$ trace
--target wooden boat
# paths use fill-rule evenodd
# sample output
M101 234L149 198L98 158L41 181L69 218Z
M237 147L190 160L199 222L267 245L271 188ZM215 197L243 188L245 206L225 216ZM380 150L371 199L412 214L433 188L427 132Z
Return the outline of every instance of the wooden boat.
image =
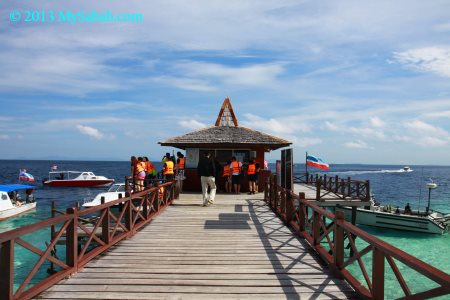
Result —
M61 187L84 187L103 186L107 186L113 183L115 179L109 179L103 176L97 176L91 172L67 171L55 171L53 172L49 172L49 178L44 180L43 184L46 186Z
M34 197L32 193L35 187L34 186L19 184L10 184L6 185L0 185L0 221L20 214L33 209L36 207L36 203ZM23 202L22 199L23 199L18 192L26 190L25 200Z

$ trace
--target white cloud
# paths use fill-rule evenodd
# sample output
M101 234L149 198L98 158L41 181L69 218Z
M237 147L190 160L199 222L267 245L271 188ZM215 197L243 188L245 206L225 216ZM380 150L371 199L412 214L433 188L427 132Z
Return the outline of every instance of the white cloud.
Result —
M450 110L445 110L447 111L442 111L430 113L426 114L425 116L433 118L450 118Z
M188 78L184 77L166 76L160 76L158 77L151 78L151 81L176 87L180 89L188 90L192 91L201 92L208 92L215 91L217 88L210 84L207 80L203 79Z
M450 48L436 47L428 47L426 48L421 48L400 52L395 52L394 57L397 61L414 70L425 72L430 72L446 77L450 77Z
M436 136L448 136L449 134L448 132L443 129L439 127L434 126L425 122L419 120L415 120L413 121L405 122L405 127L417 132L424 133Z
M292 139L292 142L297 146L303 147L304 148L313 145L321 144L323 142L322 139L318 138L311 138L305 137L303 138L298 138Z
M80 125L80 124L75 127L81 132L81 133L96 139L98 140L102 140L103 139L108 137L97 129L89 126ZM111 136L110 137L111 139Z
M291 134L295 132L306 132L310 130L310 126L298 120L300 118L296 117L288 116L280 120L273 118L265 118L249 113L245 113L244 115L246 119L239 123L244 126L250 128L254 128L260 130L264 132L271 133L287 135Z
M371 125L375 127L383 127L385 126L385 122L383 121L378 117L371 117L370 120Z
M208 127L205 124L198 121L194 119L189 119L191 120L182 120L178 122L178 124L185 128L193 130L196 130Z
M363 141L359 140L356 141L348 142L344 144L346 147L351 148L365 149L369 148L367 144Z
M10 138L10 136L5 134L0 134L0 140L9 140Z
M437 147L444 146L449 144L449 140L448 139L446 140L440 138L427 136L425 137L423 137L420 139L418 144L423 147Z

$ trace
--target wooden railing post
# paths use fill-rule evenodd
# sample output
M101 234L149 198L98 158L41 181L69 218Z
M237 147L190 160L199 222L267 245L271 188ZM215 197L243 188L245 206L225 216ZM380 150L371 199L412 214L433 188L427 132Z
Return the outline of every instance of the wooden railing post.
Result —
M107 207L103 209L105 213L105 214L102 220L102 240L107 244L111 243L110 242L110 232L109 234L110 228L110 207ZM105 197L102 196L101 199L101 204L104 204L105 202Z
M66 213L71 216L72 219L68 221L69 224L66 230L66 255L67 265L73 268L73 273L77 272L78 270L78 226L77 208L67 208Z
M305 199L305 194L304 192L300 192L299 195L300 200L299 203L299 230L300 232L304 232L306 230L305 226L306 222L305 207L304 201Z
M337 193L339 192L339 179L337 175L335 177L335 187L334 192Z
M0 246L0 272L1 276L0 285L0 295L2 295L2 299L8 300L13 299L14 293L14 240L10 240L3 242Z
M316 184L316 201L320 201L321 199L320 200L321 188L321 179L317 179Z
M287 225L290 225L290 222L294 220L295 211L293 201L294 201L290 190L286 194L286 200L285 198L286 206L286 221Z
M282 219L285 223L287 221L286 214L286 189L281 189L280 198L280 208L279 212Z
M360 183L358 180L356 183L356 194L357 198L360 198Z
M344 260L344 230L340 225L339 223L344 221L345 217L344 212L339 210L337 210L335 214L335 220L334 243L334 264L336 268L336 271L337 275L341 275L340 271L342 268Z
M321 218L319 213L316 211L314 211L313 214L313 231L312 229L313 237L313 244L314 248L318 245L320 244L320 239L319 241L320 235L320 222Z
M373 251L372 268L373 268L372 273L372 299L377 300L383 300L384 298L385 265L385 257L382 251L374 247Z
M347 179L347 196L350 197L351 197L351 179L349 176Z
M128 231L131 232L132 230L132 195L130 195L129 198L125 204L125 211L124 215L125 225Z
M371 198L370 191L370 181L368 180L367 179L365 184L366 186L366 190L365 201L370 201L370 196Z
M344 199L346 197L345 192L345 183L344 179L341 179L341 184L340 182L341 188L340 192L343 196Z

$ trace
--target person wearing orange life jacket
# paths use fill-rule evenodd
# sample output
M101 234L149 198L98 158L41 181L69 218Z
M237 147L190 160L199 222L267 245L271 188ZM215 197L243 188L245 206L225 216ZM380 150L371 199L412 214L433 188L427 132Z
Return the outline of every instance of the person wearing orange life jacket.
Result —
M145 186L152 186L152 181L156 176L157 173L155 169L153 164L149 161L148 157L143 157L143 161L144 161L146 167L145 169L146 173L146 177Z
M240 194L240 187L241 177L242 167L242 163L236 160L236 157L233 156L232 159L230 166L232 178L232 183L234 188L234 192L237 194Z
M251 194L255 194L256 190L256 165L253 159L251 159L248 166L247 171L248 178L249 184L249 195Z
M174 180L174 172L175 166L173 161L172 161L169 153L166 153L166 157L163 168L163 172L164 178L166 181L170 181Z
M226 165L223 168L223 170L222 177L225 184L225 189L226 193L231 193L232 189L231 176L231 169L230 167L231 161L228 161Z
M134 171L135 183L135 188L134 190L138 192L143 190L144 188L144 180L146 176L146 165L142 157L138 157L137 161L135 165Z
M175 178L177 179L177 183L181 192L182 191L183 181L185 178L185 159L184 155L180 152L178 150L177 154L176 169L176 174Z

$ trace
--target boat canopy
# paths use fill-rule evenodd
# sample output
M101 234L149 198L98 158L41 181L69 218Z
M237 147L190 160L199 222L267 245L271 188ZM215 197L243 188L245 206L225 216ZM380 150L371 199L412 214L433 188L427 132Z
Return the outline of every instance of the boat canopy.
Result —
M6 185L0 185L0 191L6 192L10 192L20 190L34 189L35 187L35 186L19 184L10 184Z

